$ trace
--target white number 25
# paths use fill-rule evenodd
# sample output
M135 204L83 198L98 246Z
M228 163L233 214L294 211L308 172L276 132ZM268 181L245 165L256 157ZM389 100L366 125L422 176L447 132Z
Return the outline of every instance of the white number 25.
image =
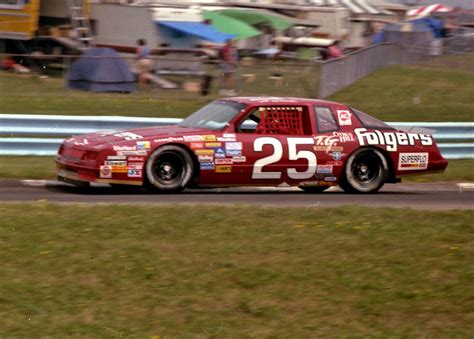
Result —
M273 148L273 153L270 155L256 161L253 168L252 179L280 179L282 172L270 172L272 171L263 172L263 167L269 165L273 164L281 160L283 156L283 148L282 144L278 139L270 137L264 137L254 140L254 152L261 152L264 145L271 145ZM295 168L288 168L287 171L288 177L292 179L307 179L312 177L315 175L317 166L317 160L316 156L313 152L305 150L297 150L297 145L314 145L314 138L287 138L288 148L288 160L306 159L309 162L306 170L302 172L298 172Z

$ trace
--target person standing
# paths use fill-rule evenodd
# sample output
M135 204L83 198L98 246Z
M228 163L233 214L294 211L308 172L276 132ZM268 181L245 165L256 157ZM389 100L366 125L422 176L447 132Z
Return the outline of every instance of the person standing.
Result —
M226 43L221 50L221 61L220 66L223 78L223 89L221 89L220 94L231 95L235 95L235 72L238 58L237 53L235 49L232 44L232 40L228 39Z
M150 50L145 39L141 39L137 40L137 46L136 52L137 56L136 57L136 63L138 74L139 87L143 89L147 88L146 85L149 78L149 73L152 69L151 51Z

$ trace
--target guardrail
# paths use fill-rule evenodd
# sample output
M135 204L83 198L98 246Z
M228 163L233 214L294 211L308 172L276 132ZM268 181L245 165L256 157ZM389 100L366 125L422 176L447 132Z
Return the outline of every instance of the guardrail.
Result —
M62 116L40 115L23 115L1 114L0 120L0 141L0 155L55 155L60 144L65 137L102 130L115 130L154 126L161 126L179 123L183 119L169 118L141 118L137 117L109 116L100 117L96 116ZM470 122L451 123L425 122L389 122L390 125L400 129L416 132L432 132L444 157L448 159L474 159L474 123Z

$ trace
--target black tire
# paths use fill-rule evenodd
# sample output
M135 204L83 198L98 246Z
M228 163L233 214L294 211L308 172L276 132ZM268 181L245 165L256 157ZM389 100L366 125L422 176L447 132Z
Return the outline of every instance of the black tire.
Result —
M348 159L344 168L339 184L344 191L348 193L376 193L384 184L388 176L388 164L386 159L380 151L370 148L363 148L355 151Z
M189 183L193 176L194 166L192 158L187 151L182 148L177 146L170 145L158 148L149 156L146 166L146 170L145 187L149 190L155 192L178 192L184 189Z
M321 193L328 189L331 186L300 186L298 187L307 193L313 193L311 194L317 193Z

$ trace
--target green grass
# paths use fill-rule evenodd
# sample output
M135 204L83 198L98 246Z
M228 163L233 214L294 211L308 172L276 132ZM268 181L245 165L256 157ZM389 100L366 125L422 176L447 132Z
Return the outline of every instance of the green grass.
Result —
M55 166L54 157L41 157L19 156L0 156L0 178L7 179L55 179ZM420 176L407 177L404 181L428 182L437 181L451 181L455 182L470 181L474 181L474 160L450 160L448 168L444 173L438 174L432 174Z
M431 212L423 211L347 207L336 209L294 209L242 207L195 207L58 205L40 202L32 204L0 204L0 292L0 332L10 337L114 337L123 336L148 337L294 337L471 337L474 330L473 247L472 211Z
M425 63L418 67L393 66L380 70L327 99L343 102L360 109L385 121L472 121L474 117L474 79L471 72L464 70L473 61L467 55L462 58L449 56ZM16 75L3 72L0 76L0 113L37 114L94 115L115 115L165 117L185 117L209 101L217 97L218 78L213 79L213 95L201 98L198 94L181 91L157 90L143 91L131 94L104 94L83 92L65 89L63 80L57 78L39 79L35 76ZM245 82L241 77L237 83L240 95L276 95L310 97L316 95L318 73L316 66L312 67L291 64L275 63L271 65L252 65L239 68L239 74L253 74L256 78L251 82ZM283 82L280 86L275 80L269 78L276 73L283 75ZM182 81L189 80L200 81L196 78L183 78ZM463 65L461 69L449 65ZM438 65L445 65L444 70ZM218 76L214 70L213 75Z
M114 115L158 117L185 117L209 101L209 98L190 97L190 93L182 92L178 93L172 92L146 91L130 94L113 93L109 94L85 92L66 89L63 80L56 78L40 79L35 76L0 73L0 113L22 114L83 115Z
M213 83L211 96L203 97L196 93L192 93L181 90L161 90L155 89L128 94L113 93L109 94L85 92L65 88L64 80L52 77L45 79L40 79L34 75L22 75L0 72L0 114L36 114L69 115L115 115L157 117L185 117L210 101L218 97L219 78L215 77ZM242 73L255 74L255 79L251 82L247 82L239 78L237 88L240 95L282 95L306 97L316 92L316 74L310 81L306 80L308 72L317 72L317 67L308 67L296 65L276 64L279 66L249 66ZM280 85L269 77L277 72L281 73L285 81ZM197 77L186 78L180 77L180 82L191 81L202 81ZM213 75L218 76L214 70Z
M359 81L330 97L329 99L350 105L385 121L474 121L474 78L473 73L446 69L429 69L421 67L391 66L378 71Z
M424 67L433 68L465 71L470 72L474 72L474 53L465 53L467 54L449 55L445 55L438 57L426 60L417 64L418 67Z

